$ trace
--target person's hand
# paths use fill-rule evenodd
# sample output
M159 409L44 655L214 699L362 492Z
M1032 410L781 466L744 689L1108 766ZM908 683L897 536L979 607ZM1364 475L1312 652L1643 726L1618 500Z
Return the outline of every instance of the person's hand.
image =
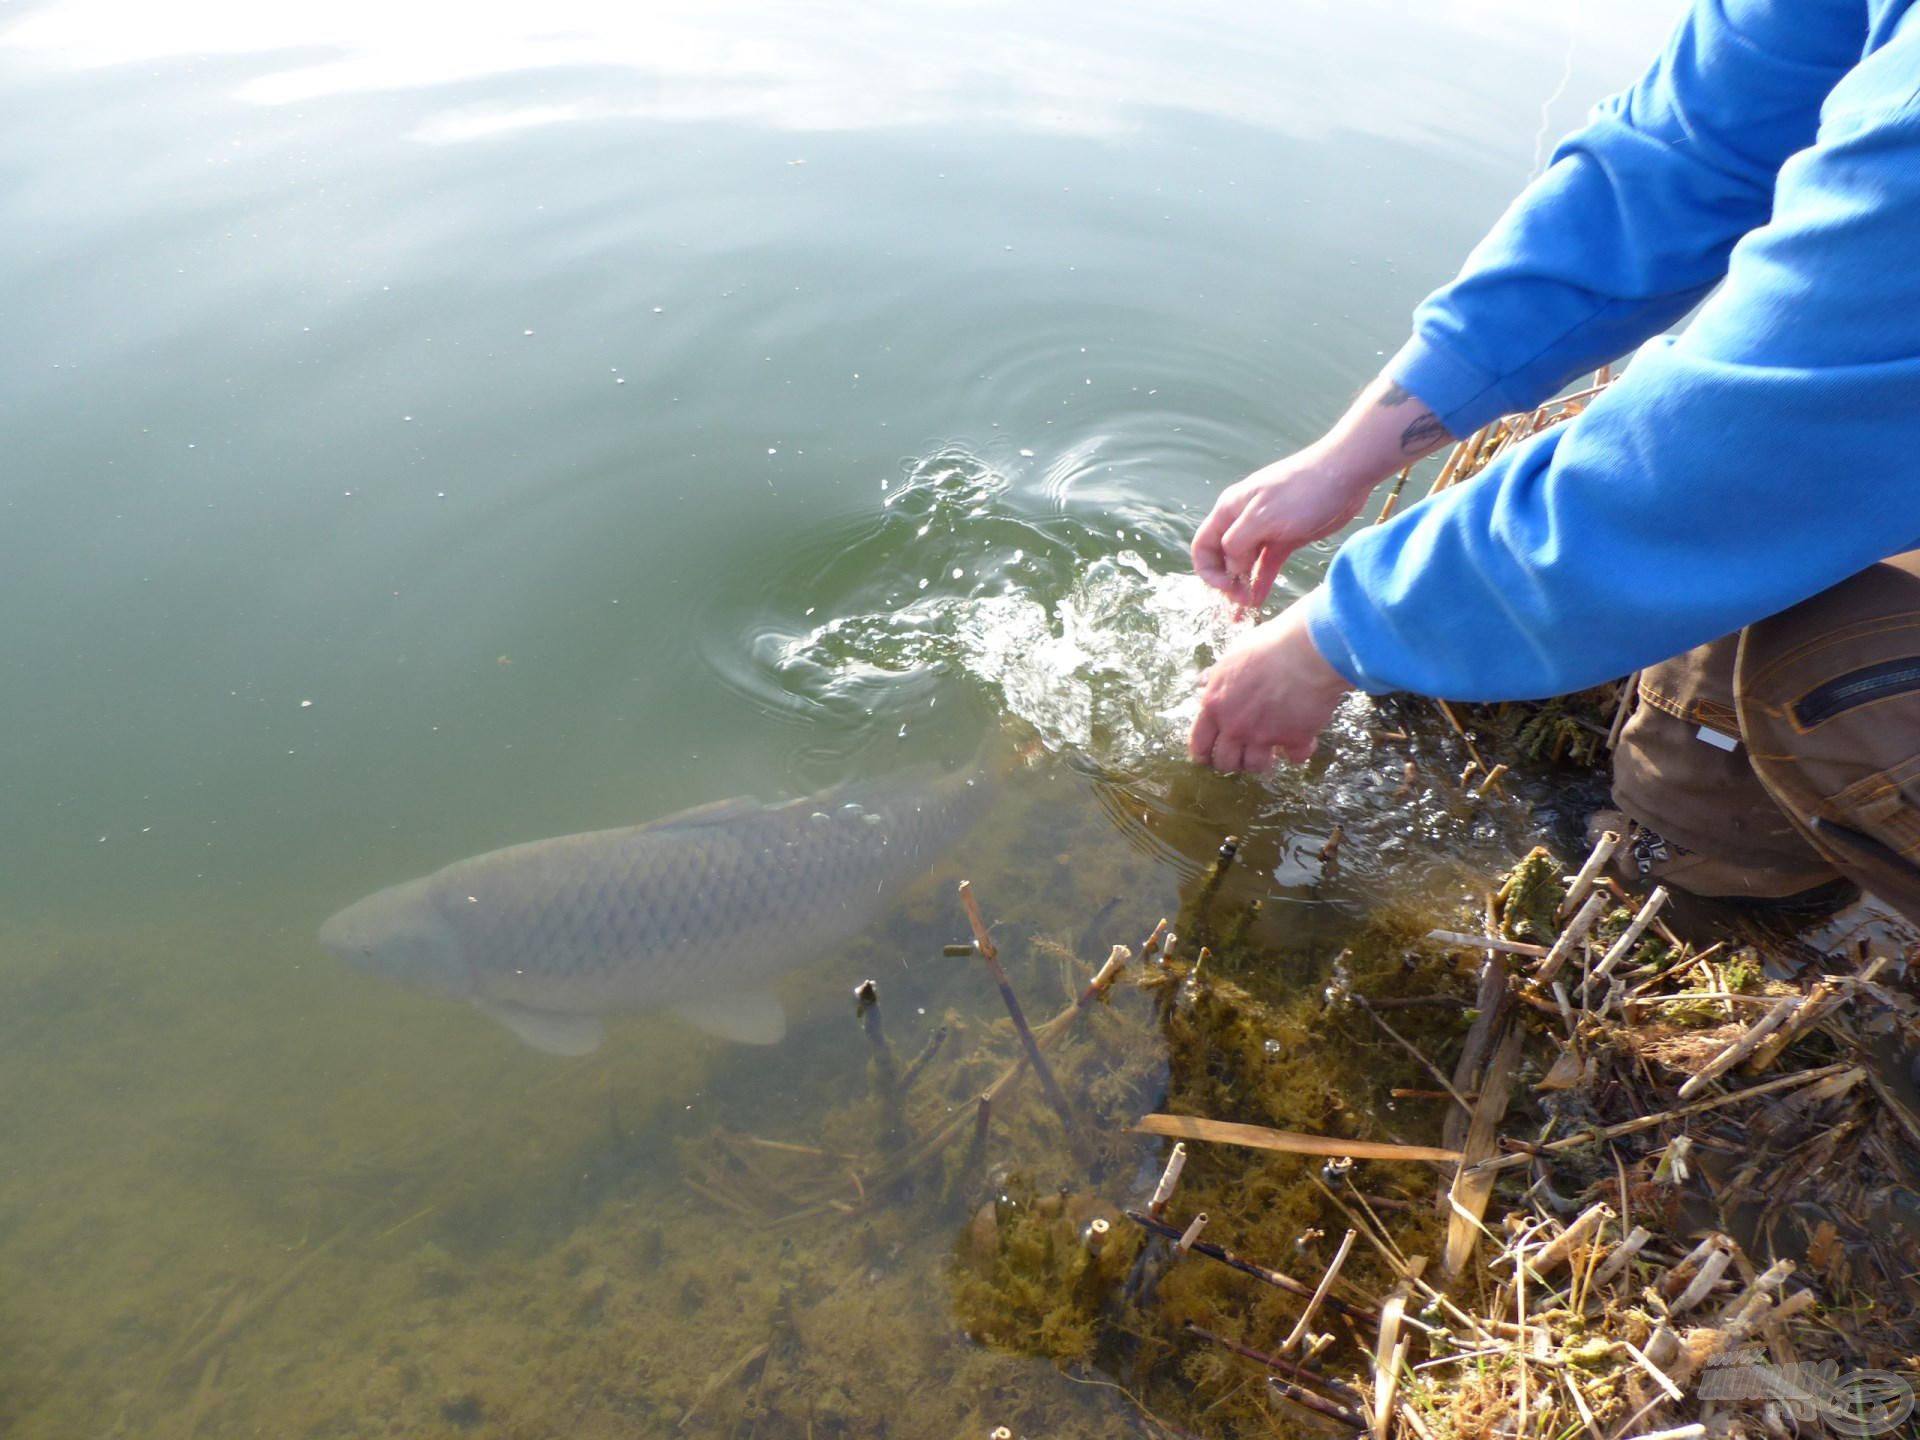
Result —
M1198 576L1236 603L1256 608L1264 602L1287 559L1302 546L1332 534L1349 524L1360 512L1378 476L1354 473L1318 444L1258 470L1223 491L1192 541L1191 557Z
M1223 491L1197 532L1191 548L1193 566L1202 579L1240 605L1262 605L1287 559L1300 547L1335 533L1357 517L1374 485L1451 440L1443 424L1421 400L1384 375L1369 385L1328 433L1308 448L1256 471Z
M1200 709L1188 737L1192 759L1222 771L1262 771L1272 768L1277 753L1298 764L1308 759L1341 697L1352 687L1323 657L1310 636L1301 601L1248 632L1206 673Z

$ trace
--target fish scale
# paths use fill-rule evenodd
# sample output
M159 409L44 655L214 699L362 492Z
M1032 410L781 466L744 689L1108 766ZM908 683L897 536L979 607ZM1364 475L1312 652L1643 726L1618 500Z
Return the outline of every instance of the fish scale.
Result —
M456 862L433 874L377 893L335 915L322 929L321 940L353 965L417 989L469 999L537 1046L580 1054L598 1042L597 1015L673 1007L716 1032L752 1039L776 1038L782 1021L769 981L859 934L886 903L970 828L989 802L992 787L976 772L918 781L900 779L772 808L735 800L646 825L528 842Z

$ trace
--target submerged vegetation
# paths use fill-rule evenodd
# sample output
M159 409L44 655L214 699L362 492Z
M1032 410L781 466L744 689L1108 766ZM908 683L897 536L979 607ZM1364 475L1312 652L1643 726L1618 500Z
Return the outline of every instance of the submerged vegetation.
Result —
M1502 1436L1776 1436L1817 1421L1846 1434L1890 1433L1920 1352L1920 1109L1893 1056L1920 1046L1920 1008L1897 979L1898 940L1820 949L1762 932L1681 933L1663 898L1623 892L1593 857L1510 844L1496 864L1455 864L1444 894L1343 905L1342 871L1382 872L1399 855L1364 813L1284 851L1280 883L1270 841L1211 837L1172 893L1159 857L1125 852L1098 806L1070 816L1042 786L988 837L979 893L942 886L844 959L872 978L763 1059L644 1021L577 1065L520 1053L449 1008L406 1011L402 1062L333 1038L229 1035L219 1022L235 972L194 968L192 942L83 956L39 937L20 947L5 1074L36 1076L48 1038L118 1022L73 1107L21 1106L6 1117L17 1153L55 1158L0 1178L0 1232L15 1281L0 1306L0 1432L25 1435L375 1437L711 1436L742 1440L1366 1434L1436 1440ZM1374 801L1476 827L1541 770L1603 756L1614 691L1548 707L1397 712L1332 781ZM142 1025L191 1037L207 1078L142 1108ZM306 975L269 982L307 1017L340 1002ZM251 1118L227 1094L234 1074L265 1077Z

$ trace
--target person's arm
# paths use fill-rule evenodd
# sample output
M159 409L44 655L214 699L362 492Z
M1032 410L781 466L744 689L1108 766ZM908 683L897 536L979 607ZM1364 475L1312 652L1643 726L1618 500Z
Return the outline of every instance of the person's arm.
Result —
M1789 606L1920 540L1920 27L1909 27L1845 78L1828 101L1819 140L1781 170L1773 217L1735 249L1727 281L1681 337L1649 345L1579 419L1507 453L1478 477L1348 539L1321 586L1299 606L1318 652L1345 678L1371 691L1403 689L1464 699L1530 698L1582 688L1675 654Z
M1633 88L1599 105L1587 125L1560 144L1547 170L1521 195L1466 261L1459 276L1417 307L1412 338L1386 367L1386 375L1426 402L1449 431L1464 436L1504 413L1531 409L1575 377L1633 349L1686 314L1723 277L1734 242L1769 218L1781 163L1813 141L1822 102L1841 76L1858 64L1868 41L1868 9L1863 0L1697 0L1647 74Z
M1867 38L1863 0L1699 0L1636 87L1599 105L1588 125L1561 144L1548 170L1523 193L1469 257L1460 275L1417 307L1412 337L1334 430L1304 450L1264 467L1222 492L1191 545L1196 573L1237 603L1259 605L1294 550L1338 532L1358 516L1374 486L1403 465L1509 411L1531 409L1576 375L1616 358L1681 317L1722 277L1733 242L1768 218L1779 165L1813 138L1821 102L1837 79L1856 63Z
M1428 406L1395 383L1381 377L1366 388L1341 420L1319 441L1246 477L1221 493L1191 543L1191 558L1199 577L1240 605L1263 604L1286 559L1299 547L1337 532L1358 516L1370 492L1382 479L1452 440Z

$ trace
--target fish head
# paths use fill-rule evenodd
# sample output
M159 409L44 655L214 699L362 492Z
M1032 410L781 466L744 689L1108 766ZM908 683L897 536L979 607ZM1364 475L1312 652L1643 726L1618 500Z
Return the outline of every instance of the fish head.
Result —
M472 991L472 978L456 934L432 900L425 880L415 880L381 890L339 911L323 923L318 936L321 945L352 968L411 990L462 999Z

